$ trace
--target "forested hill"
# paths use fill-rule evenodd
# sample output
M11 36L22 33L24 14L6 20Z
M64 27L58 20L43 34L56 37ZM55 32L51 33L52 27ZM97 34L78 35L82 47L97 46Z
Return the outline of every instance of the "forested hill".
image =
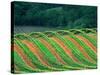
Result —
M14 16L15 20L14 18L15 25L28 26L26 25L37 26L53 27L61 28L59 27L74 28L96 28L97 26L97 7L95 6L87 6L71 5L67 5L55 4L39 3L23 2L12 2L12 6L14 6Z

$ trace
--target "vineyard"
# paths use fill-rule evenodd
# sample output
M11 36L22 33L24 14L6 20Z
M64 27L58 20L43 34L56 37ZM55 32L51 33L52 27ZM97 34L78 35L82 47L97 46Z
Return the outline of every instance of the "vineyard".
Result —
M97 67L97 30L94 28L90 29L77 29L61 30L53 31L37 32L27 33L15 34L13 39L12 37L12 48L11 53L12 51L12 58L15 60L13 61L12 62L12 68L14 73L18 73L43 72L58 71L75 70L92 69L96 69Z

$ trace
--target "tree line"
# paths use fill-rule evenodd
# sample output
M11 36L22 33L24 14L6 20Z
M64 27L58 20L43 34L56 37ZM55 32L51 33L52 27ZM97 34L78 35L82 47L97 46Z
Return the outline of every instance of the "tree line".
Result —
M53 4L43 3L39 3L23 2L11 2L13 3L14 11L14 24L16 25L23 26L21 25L25 26L29 25L34 26L39 26L50 27L54 27L61 28L59 27L74 28L96 28L97 26L97 7L95 6L87 6L73 5Z

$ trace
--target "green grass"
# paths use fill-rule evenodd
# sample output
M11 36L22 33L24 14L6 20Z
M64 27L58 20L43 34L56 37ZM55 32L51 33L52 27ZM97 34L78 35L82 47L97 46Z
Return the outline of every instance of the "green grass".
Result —
M93 38L92 38L88 35L92 35L94 36L98 35L95 33L97 32L96 29L73 29L69 30L60 30L54 31L38 32L33 32L29 34L24 33L22 34L17 34L13 36L15 37L11 39L15 41L12 41L12 44L16 44L23 52L27 57L34 66L35 64L35 68L32 67L23 60L21 56L16 50L12 50L12 52L14 55L14 62L18 68L19 69L18 73L22 73L35 72L40 72L57 71L74 70L89 69L93 69L97 68L97 53L87 45L84 41L77 37L75 36L77 35L81 36L88 40L93 46L97 48L97 39ZM36 51L37 49L43 56L42 60L44 60L48 62L48 65L43 64L38 58L24 42L21 41L26 40L30 42L36 46L34 47L37 47ZM67 54L64 49L60 46L62 44L58 44L53 38L60 40L72 53L72 54L79 62L76 61ZM46 41L61 58L65 63L66 64L64 64L57 59L55 55L51 52L53 50L50 50L48 46L47 46L39 39L42 39ZM88 60L85 56L79 49L74 42L69 39L72 39L76 41L83 49L89 56L92 60L93 61ZM17 71L13 71L16 73L17 73ZM66 37L67 35L68 37L68 38ZM67 52L67 49L66 50Z

